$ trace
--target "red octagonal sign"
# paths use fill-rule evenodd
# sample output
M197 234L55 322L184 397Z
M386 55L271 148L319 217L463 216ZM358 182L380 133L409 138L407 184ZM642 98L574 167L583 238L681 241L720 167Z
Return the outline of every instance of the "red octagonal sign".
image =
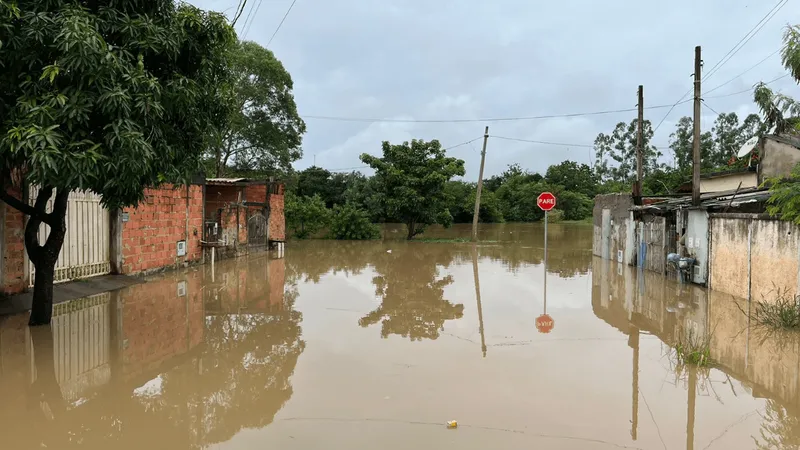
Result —
M549 211L553 209L556 205L556 197L552 193L548 192L543 192L538 196L537 200L537 204L541 209L545 211Z
M550 332L554 327L554 321L548 314L544 314L536 318L535 322L537 330L541 333L545 334Z

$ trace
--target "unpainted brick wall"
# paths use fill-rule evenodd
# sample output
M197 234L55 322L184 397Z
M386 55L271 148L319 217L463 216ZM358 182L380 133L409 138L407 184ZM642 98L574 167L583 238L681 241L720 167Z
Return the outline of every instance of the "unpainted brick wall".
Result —
M124 210L129 214L129 221L122 223L122 273L127 274L134 274L167 267L175 267L185 262L198 261L202 256L201 241L203 222L202 186L192 185L188 187L188 198L186 185L175 188L170 186L145 190L145 200L136 207ZM187 244L187 252L185 257L177 257L177 241L185 240Z
M11 294L22 292L27 286L25 278L24 233L24 215L16 209L4 204L2 206L4 213L4 233L2 245L3 256L3 271L2 282L3 280L2 293ZM19 189L11 189L8 193L19 199L23 199Z
M269 196L270 211L269 220L269 237L270 241L285 241L286 236L285 231L284 198L284 190L285 188L283 184L278 184L276 189L277 193L270 193Z
M125 343L122 349L123 372L127 379L155 369L170 359L188 352L202 342L204 336L205 314L202 290L204 270L191 269L186 271L148 280L147 283L131 286L119 292L119 296L122 307L122 335ZM178 288L185 283L186 296L178 296Z

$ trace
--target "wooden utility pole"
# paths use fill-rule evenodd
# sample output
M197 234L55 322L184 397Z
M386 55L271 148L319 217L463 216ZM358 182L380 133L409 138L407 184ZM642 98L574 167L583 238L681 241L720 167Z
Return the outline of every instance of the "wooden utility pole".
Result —
M480 203L482 188L487 142L489 137L488 132L489 127L486 125L484 136L483 146L481 154L481 160L479 172L479 177L477 186L476 199L473 219L472 240L477 242L477 232L479 215Z
M700 206L700 171L701 163L700 144L701 126L700 122L701 110L701 71L702 67L701 52L701 46L696 46L695 51L694 91L694 117L693 140L693 163L692 186L692 206Z
M643 86L639 84L638 91L638 103L637 134L636 161L637 167L636 182L634 188L634 203L637 205L641 205L641 198L643 190L643 145L644 141L643 136L643 107Z

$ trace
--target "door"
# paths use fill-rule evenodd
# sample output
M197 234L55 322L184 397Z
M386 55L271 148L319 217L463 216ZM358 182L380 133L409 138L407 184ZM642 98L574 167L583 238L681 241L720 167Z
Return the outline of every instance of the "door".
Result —
M250 246L266 246L268 241L268 222L266 217L263 212L258 210L248 209L248 226L247 228L248 232L247 241Z
M54 279L56 283L77 279L107 274L111 272L110 255L110 220L109 211L100 205L100 196L90 191L74 191L69 195L66 219L67 228L65 238L55 268L55 275ZM39 242L44 243L49 233L49 225L41 224L39 232ZM29 260L29 286L33 286L35 278L35 268ZM30 202L32 205L38 194L38 187L32 186L30 190ZM47 212L52 211L53 198L47 203Z

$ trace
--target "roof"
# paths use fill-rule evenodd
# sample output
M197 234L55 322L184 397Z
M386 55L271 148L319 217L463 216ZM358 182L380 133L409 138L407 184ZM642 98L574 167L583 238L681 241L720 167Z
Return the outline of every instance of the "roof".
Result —
M206 181L207 184L218 184L233 185L235 184L250 181L246 178L207 178Z
M771 194L767 188L745 188L741 189L701 194L700 199L700 208L712 209L719 207L738 207L750 203L762 202L770 198ZM692 207L692 200L691 196L681 196L642 206L634 206L631 210L639 210L647 212L663 212Z

